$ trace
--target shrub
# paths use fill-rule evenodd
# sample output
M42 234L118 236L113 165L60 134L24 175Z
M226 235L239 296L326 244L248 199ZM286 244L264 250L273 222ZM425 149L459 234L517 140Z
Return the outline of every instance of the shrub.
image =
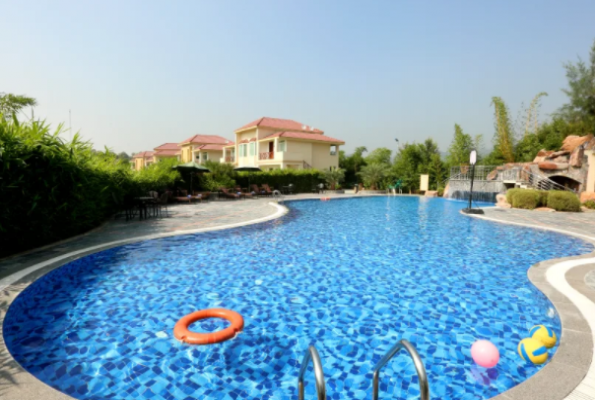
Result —
M513 189L511 189L507 190L506 195L506 199L508 203L512 205L513 203L513 198L516 192L517 193L522 190L524 189L515 188Z
M577 212L581 210L581 205L579 199L577 195L571 192L563 191L550 191L548 197L548 207L555 209L557 211L564 211Z
M0 116L0 257L22 251L78 234L97 226L117 210L116 199L140 195L149 190L162 190L176 180L179 175L167 165L156 165L140 173L131 170L128 162L120 159L111 151L100 152L94 151L89 143L83 142L77 134L70 143L60 138L61 126L52 132L49 126L43 122L20 123L16 118L8 120Z
M439 197L443 197L444 193L444 189L443 188L439 188L437 191L437 196Z
M328 168L330 169L324 171L320 174L319 178L325 180L327 184L332 190L339 189L339 183L343 181L345 176L345 170L338 168L332 169Z
M595 200L588 200L583 203L583 206L589 209L595 209Z
M547 207L548 202L549 192L547 191L538 191L539 195L538 207Z
M247 187L249 183L258 185L267 184L273 189L279 189L290 184L294 185L293 193L309 193L318 184L323 182L320 178L320 171L313 169L296 170L288 169L277 169L273 170L252 173L250 172L241 172L237 174L236 179L237 183L243 187Z
M529 209L534 209L538 207L541 196L539 191L528 189L520 190L514 193L512 199L512 205L514 208Z

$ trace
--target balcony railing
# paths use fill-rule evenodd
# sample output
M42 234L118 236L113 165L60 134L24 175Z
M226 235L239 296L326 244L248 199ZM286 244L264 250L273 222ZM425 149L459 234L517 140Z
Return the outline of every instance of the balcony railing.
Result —
M235 161L235 156L233 155L227 155L225 158L225 162L230 163L236 162Z
M259 153L259 160L265 160L274 159L274 152L263 152Z

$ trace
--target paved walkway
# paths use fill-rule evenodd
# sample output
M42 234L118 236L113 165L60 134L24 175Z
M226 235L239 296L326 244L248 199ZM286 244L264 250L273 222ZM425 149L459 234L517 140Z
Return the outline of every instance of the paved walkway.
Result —
M506 209L495 207L484 208L485 216L491 218L504 222L524 223L529 225L551 229L560 229L578 234L595 237L595 212L570 213L564 212L549 212L528 210L516 209Z

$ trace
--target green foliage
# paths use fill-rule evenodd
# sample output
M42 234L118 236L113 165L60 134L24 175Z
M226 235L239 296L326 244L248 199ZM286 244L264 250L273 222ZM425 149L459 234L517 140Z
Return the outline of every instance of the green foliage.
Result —
M577 212L581 211L581 205L579 199L577 195L571 192L565 191L549 191L547 206L556 210L557 211L566 211Z
M204 163L204 166L208 168L211 171L208 173L200 174L200 183L203 190L212 191L212 192L217 191L221 188L234 188L236 185L236 180L234 179L237 175L232 164L224 163L220 163L209 160Z
M403 190L412 192L419 189L419 170L423 169L422 162L422 156L420 152L419 145L406 143L405 145L401 146L395 158L395 162L393 165L393 176L397 179L401 179Z
M432 154L428 168L428 172L430 176L430 189L440 190L444 180L446 179L448 173L445 168L440 156L440 154Z
M558 111L558 115L563 117L566 121L577 123L582 123L592 132L595 128L595 40L590 51L589 59L587 63L580 58L576 63L570 63L565 64L566 74L568 81L568 88L562 90L569 98L569 103L562 106Z
M512 188L514 189L508 189L506 193L506 201L510 204L512 205L513 203L513 199L516 194L517 193L525 189L516 188Z
M595 209L595 200L588 200L583 203L583 206L589 209Z
M0 93L0 112L4 117L4 119L11 119L17 116L18 112L24 108L30 106L34 106L37 104L35 98L27 97L23 95L16 95L12 94Z
M390 165L384 164L376 163L378 164L371 164L364 166L358 174L362 179L365 186L373 190L379 189L379 185L384 178L390 173Z
M474 146L474 142L471 135L464 133L460 125L455 124L455 131L453 139L448 150L447 160L448 166L456 166L468 164L469 162L470 153Z
M98 225L117 210L115 199L144 194L148 190L162 190L175 179L170 170L163 179L157 173L159 167L143 174L138 174L130 169L129 163L119 158L112 151L94 152L89 143L83 141L76 134L71 142L66 142L59 136L62 131L61 125L53 131L43 122L20 123L16 118L9 120L0 117L0 244L0 257L62 239L85 231Z
M543 147L542 142L541 144L537 135L532 133L529 133L522 138L517 144L515 151L515 158L516 162L532 162L537 154Z
M180 173L171 168L179 163L175 158L165 158L135 173L134 178L143 193L151 190L158 191L163 191L168 188L173 188L180 179Z
M345 171L340 168L333 168L335 169L330 169L320 172L320 178L325 180L327 184L331 190L335 190L340 183L345 180Z
M390 149L382 147L384 148L378 148L373 151L366 157L365 156L365 161L367 165L374 164L378 164L391 165L391 156L392 152Z
M541 197L542 197L540 192L536 190L528 189L522 189L512 195L512 205L514 208L529 209L533 209L537 208L540 204Z
M506 162L514 162L514 135L509 117L509 113L508 108L504 102L500 97L494 96L492 99L492 105L494 106L495 126L496 131L495 140L495 146Z
M241 172L236 175L236 183L242 187L248 187L249 184L254 184L261 185L266 183L273 189L281 189L282 186L286 186L290 184L294 184L294 193L309 193L317 184L321 183L320 171L313 169L291 170L293 169L277 169L273 170L253 173L247 172Z
M363 156L363 152L367 152L367 147L361 146L356 148L353 154L349 156L346 155L344 151L340 151L339 158L339 167L345 170L345 181L353 184L357 183L357 173L361 167L366 165L366 161Z

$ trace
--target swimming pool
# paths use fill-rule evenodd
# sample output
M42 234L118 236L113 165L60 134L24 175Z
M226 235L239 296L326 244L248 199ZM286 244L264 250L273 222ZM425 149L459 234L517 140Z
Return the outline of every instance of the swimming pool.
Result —
M3 326L6 345L17 361L40 380L77 399L294 399L300 362L308 345L314 344L321 355L329 399L371 399L372 367L402 337L415 344L427 368L432 399L488 399L536 373L540 367L525 364L516 353L516 346L534 324L545 323L560 333L560 322L550 302L527 281L526 270L540 260L591 252L592 245L560 234L492 223L459 215L463 202L412 197L377 197L338 200L290 202L287 216L269 222L231 230L146 241L111 249L76 260L42 277L19 295L9 309ZM173 325L182 316L194 310L219 306L240 312L245 320L245 330L236 339L212 346L191 346L178 343L172 336ZM410 359L403 355L394 358L382 371L381 398L404 399L418 395L417 379ZM470 357L470 345L478 339L489 339L501 350L500 364L488 370L475 366ZM220 320L207 320L193 325L193 329L211 332L227 325ZM314 396L314 384L310 373L305 393Z

